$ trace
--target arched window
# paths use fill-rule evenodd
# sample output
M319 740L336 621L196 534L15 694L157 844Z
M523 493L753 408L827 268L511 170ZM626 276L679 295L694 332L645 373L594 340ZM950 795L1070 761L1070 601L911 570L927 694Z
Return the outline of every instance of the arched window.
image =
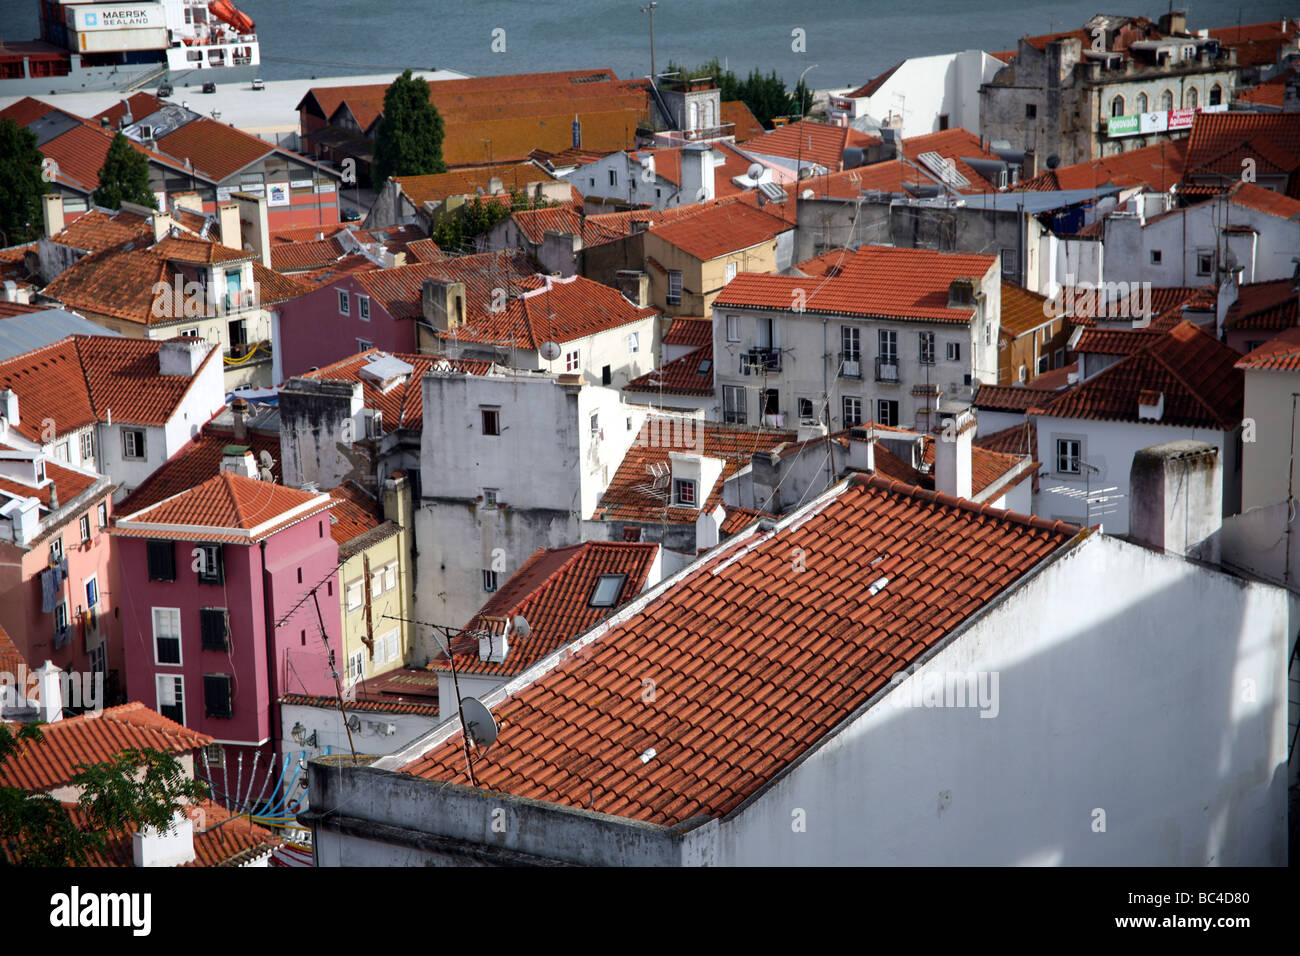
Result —
M688 122L687 126L688 130L694 130L699 128L698 113L698 104L693 101L688 104Z
M1167 112L1173 110L1173 95L1171 90L1166 89L1161 93L1160 108L1161 110Z
M1185 92L1184 106L1188 108L1196 108L1198 105L1198 90L1194 87L1189 87Z
M1125 102L1122 95L1117 95L1112 99L1111 106L1111 117L1120 117L1124 115Z
M1210 88L1208 99L1209 105L1219 105L1222 103L1223 91L1222 86L1217 83Z
M1144 93L1139 93L1136 99L1136 111L1139 113L1144 113L1148 112L1148 96Z

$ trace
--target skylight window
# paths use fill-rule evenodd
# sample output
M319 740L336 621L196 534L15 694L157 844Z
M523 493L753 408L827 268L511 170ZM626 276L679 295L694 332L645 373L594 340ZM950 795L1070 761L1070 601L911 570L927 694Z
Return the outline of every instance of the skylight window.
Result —
M591 607L613 607L625 581L627 575L621 574L614 575L601 575L595 588L589 603Z
M712 363L712 359L704 359L700 361L697 374L703 375L708 373L711 369Z

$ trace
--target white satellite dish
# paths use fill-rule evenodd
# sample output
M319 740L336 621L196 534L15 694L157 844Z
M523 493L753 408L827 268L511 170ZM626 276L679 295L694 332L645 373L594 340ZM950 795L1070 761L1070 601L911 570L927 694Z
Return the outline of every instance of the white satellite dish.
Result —
M762 178L764 167L762 164L755 162L748 168L747 173L748 178L756 181Z
M540 346L539 353L544 360L551 361L557 359L561 353L561 349L559 344L553 341L547 341Z
M497 738L499 728L493 716L486 706L475 698L468 697L461 700L460 705L461 717L465 735L476 747L485 748L490 746Z
M516 615L513 619L512 623L513 631L521 638L527 638L531 629L529 624L525 618L520 615Z

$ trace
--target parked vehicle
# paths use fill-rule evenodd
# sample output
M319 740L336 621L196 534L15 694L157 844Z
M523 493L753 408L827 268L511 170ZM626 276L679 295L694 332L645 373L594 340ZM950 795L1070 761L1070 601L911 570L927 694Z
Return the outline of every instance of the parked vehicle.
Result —
M206 94L209 93L215 93L217 88L215 82L205 82L202 87L202 92Z
M167 98L173 96L173 88L170 82L164 82L159 87L157 91L157 96L160 98Z
M253 78L251 86L252 90L257 91L265 90L265 84L263 78Z

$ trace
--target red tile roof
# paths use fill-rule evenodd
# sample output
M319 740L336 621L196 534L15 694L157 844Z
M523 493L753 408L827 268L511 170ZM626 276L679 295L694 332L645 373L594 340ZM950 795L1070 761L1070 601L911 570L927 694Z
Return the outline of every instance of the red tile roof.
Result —
M1300 20L1289 18L1285 21L1277 20L1262 23L1213 28L1208 31L1210 37L1220 40L1223 45L1237 50L1237 67L1270 66L1277 63L1284 49L1294 49L1300 34ZM1283 30L1283 21L1288 29Z
M331 535L340 546L346 545L358 538L380 527L384 522L382 506L376 498L351 480L328 492L334 503L331 509Z
M101 479L99 476L63 466L46 459L45 470L49 483L38 488L32 485L4 476L0 476L0 489L22 497L33 497L39 499L42 509L49 510L51 489L55 489L61 507L67 505ZM0 449L14 451L10 446L0 445Z
M700 815L724 817L785 771L907 668L1042 563L1065 550L1079 530L1070 525L1012 514L874 477L862 477L815 504L774 532L735 539L612 628L580 643L563 663L541 673L493 708L501 731L493 748L475 757L474 772L480 788L663 825L676 825ZM431 779L468 784L463 745L455 731L400 771ZM642 677L652 673L657 690L653 706L641 703ZM807 574L785 574L795 547L805 556Z
M152 426L165 425L195 380L187 376L162 376L158 374L161 342L121 337L77 335L0 362L0 384L18 393L20 401L20 421L11 427L31 440L40 440L43 420L53 419L60 435L105 419L109 411L122 423ZM214 348L203 362L220 361L219 350Z
M750 462L753 453L770 450L798 439L795 432L702 421L684 428L675 427L672 416L650 416L612 478L595 512L595 518L613 521L656 522L693 525L700 515L710 513L721 503L722 488L725 481ZM671 506L668 497L670 489L654 490L652 469L662 469L670 464L670 451L693 452L697 450L693 439L702 432L702 452L703 456L724 460L723 469L700 510Z
M1026 290L1019 286L1004 280L1001 283L1001 301L1000 334L1009 337L1017 337L1033 331L1049 322L1055 321L1055 317L1048 314L1048 297Z
M679 220L651 225L651 232L662 240L700 261L707 261L769 242L774 243L780 234L792 229L794 225L781 218L743 203L736 202L718 206Z
M60 112L73 116L42 101L26 95L21 99L0 110L0 119L10 119L18 126L25 127L52 112Z
M1018 456L1034 456L1037 451L1037 426L1031 419L1023 423L1013 425L999 431L975 438L974 447L989 451Z
M26 660L4 628L0 624L0 672L16 676L21 668L28 668Z
M511 637L505 661L493 663L479 660L477 637L463 635L452 645L457 672L504 677L516 675L585 632L642 592L659 550L658 544L591 541L562 548L540 549L528 558L503 586L465 626L466 630L501 635L506 621L522 615L531 627L527 638ZM621 575L625 576L611 606L592 607L590 603L601 576ZM429 670L450 671L450 663L444 655L429 662Z
M345 701L345 710L349 712L356 711L374 713L406 714L435 717L439 715L436 692L431 703L426 700L416 701L408 701L401 698L383 695L365 696L363 691L358 690L354 700ZM287 694L280 698L280 704L319 707L334 710L338 707L338 698L330 696L295 694Z
M946 253L917 249L863 245L846 260L839 275L811 281L807 278L749 273L742 273L726 286L714 302L714 308L727 307L791 310L799 294L804 296L804 311L963 323L971 321L974 308L948 308L950 283L959 278L971 278L977 285L997 263L996 256Z
M1108 184L1128 188L1145 185L1156 191L1167 191L1184 177L1188 144L1185 138L1050 170L1019 183L1015 190L1042 191L1093 189Z
M430 237L411 241L406 246L407 259L408 263L429 262L444 258L447 256Z
M504 310L479 317L450 332L438 332L438 338L535 350L546 342L566 343L658 315L658 310L652 307L638 308L612 287L577 276L562 279L546 276L538 276L521 284L533 287L508 301Z
M248 261L254 259L255 253L247 250L239 250L228 247L217 242L185 237L166 236L151 247L153 255L172 262L208 265L222 263Z
M734 127L732 133L737 141L743 141L760 136L765 132L764 128L746 104L740 100L720 102L720 124L725 125L730 124Z
M337 237L331 237L326 239L291 243L285 242L272 244L271 255L272 268L278 272L296 272L320 268L335 262L345 255L344 247Z
M1300 201L1272 190L1260 187L1252 183L1238 183L1226 194L1232 203L1281 218L1291 220L1300 219Z
M712 344L712 321L705 319L699 319L691 317L677 317L672 319L672 323L668 331L663 338L663 345L685 346L696 348Z
M421 292L424 280L429 278L449 282L465 283L466 317L469 322L489 315L496 289L504 289L508 295L523 287L520 283L535 274L535 266L525 253L517 249L466 256L441 258L430 262L419 262L393 268L356 273L353 278L389 315L399 319L408 318L415 319L421 316Z
M158 111L165 105L165 101L148 92L137 92L125 99L126 106L121 99L112 106L96 114L92 118L96 124L100 123L104 118L108 118L112 127L117 130L119 122L125 115L128 107L131 114L133 122L138 122L153 113Z
M1292 327L1281 332L1269 341L1248 353L1235 364L1238 369L1277 371L1300 371L1300 328Z
M265 455L270 457L272 474L275 482L282 482L279 434L269 435L251 429L243 441L236 441L233 431L222 429L210 421L196 437L151 474L124 500L115 509L118 514L132 514L196 486L218 474L226 447L233 445L247 447L260 467Z
M108 211L91 208L50 239L55 243L92 253L118 248L130 242L140 245L153 244L153 230L149 219L128 211Z
M396 177L395 181L408 199L421 209L428 202L440 203L450 196L476 195L480 189L487 195L516 192L531 183L558 181L556 177L531 162L500 164L455 170L444 173L418 176ZM489 188L493 179L500 180L502 190L494 191Z
M184 727L137 702L132 702L121 706L105 708L102 712L68 718L41 726L43 740L21 742L16 753L0 764L0 783L32 791L44 791L69 783L77 773L79 764L92 764L109 760L129 749L152 749L174 755L184 754L212 743L212 738Z
M133 513L120 512L113 533L130 537L165 537L175 540L220 541L251 544L331 507L330 495L297 490L223 471L192 488Z
M272 143L227 125L202 116L183 125L156 141L157 147L161 152L184 161L188 159L196 170L214 181L222 181L277 149Z
M1077 353L1092 353L1108 355L1131 355L1161 338L1162 332L1151 328L1141 329L1104 329L1088 328L1083 331L1073 350Z
M660 369L654 370L627 383L624 387L624 391L702 396L714 395L713 348L711 343L667 363Z
M1288 278L1263 282L1245 284L1239 287L1237 300L1225 312L1224 327L1229 330L1280 330L1300 325L1300 311L1297 306L1300 298L1293 279Z
M880 139L847 127L834 126L807 120L802 120L767 132L761 136L738 143L742 151L821 165L832 171L839 171L842 167L842 155L845 149L852 147L863 148L880 143Z
M981 173L964 161L967 157L997 162L1002 162L1001 158L983 146L980 137L961 127L954 127L949 129L902 139L902 151L905 158L913 164L921 165L920 156L925 153L935 153L951 162L956 171L966 178L971 185L956 190L962 193L985 193L996 185L985 178Z
M972 404L978 409L1003 412L1026 412L1029 408L1043 405L1057 394L1056 390L1030 385L1005 386L982 384L978 387Z
M880 88L906 61L901 61L860 87L846 94L847 98L872 97Z
M1300 114L1240 112L1203 113L1197 112L1188 142L1186 160L1186 177L1191 180L1198 176L1217 176L1240 182L1243 165L1241 160L1249 158L1255 161L1257 174L1278 173L1293 174L1300 166Z
M1244 392L1242 372L1234 367L1241 355L1191 323L1186 321L1087 381L1049 401L1035 411L1049 417L1139 422L1140 392L1149 391L1164 393L1164 412L1159 424L1229 430L1241 422Z

